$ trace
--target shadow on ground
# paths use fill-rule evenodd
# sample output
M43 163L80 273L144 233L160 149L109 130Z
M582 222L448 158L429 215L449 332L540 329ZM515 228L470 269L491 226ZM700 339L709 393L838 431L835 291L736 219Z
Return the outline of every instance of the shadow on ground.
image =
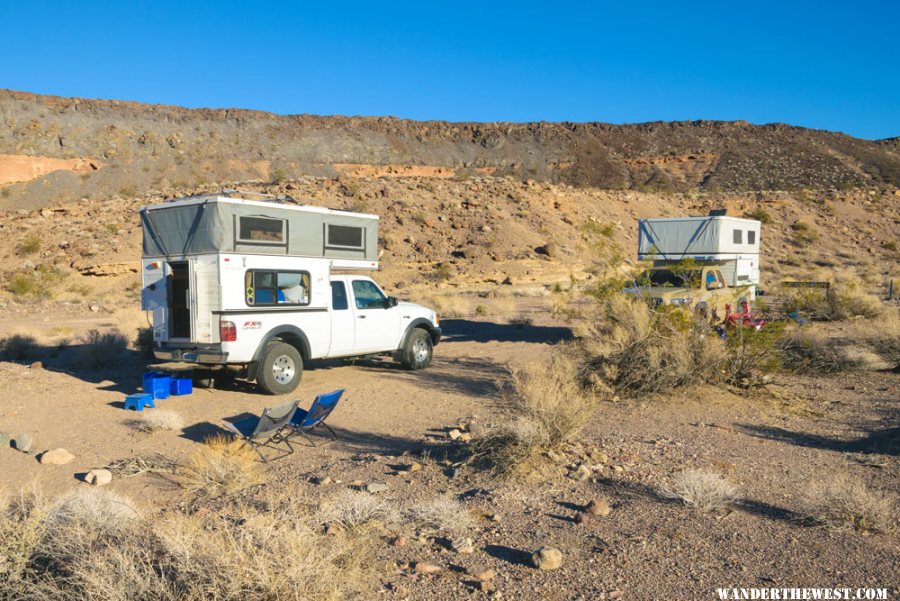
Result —
M467 342L488 342L492 341L505 342L547 343L552 344L571 339L573 335L572 330L567 327L525 325L517 324L506 324L484 321L477 321L461 319L446 319L441 321L443 336L442 343Z
M784 442L799 446L848 453L900 455L900 427L892 427L873 430L858 439L846 440L821 435L792 431L778 427L743 424L735 426L738 430L751 436Z

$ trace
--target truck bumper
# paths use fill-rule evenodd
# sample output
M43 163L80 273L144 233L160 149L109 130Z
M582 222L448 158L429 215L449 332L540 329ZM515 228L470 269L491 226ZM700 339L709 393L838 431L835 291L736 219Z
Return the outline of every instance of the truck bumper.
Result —
M162 349L154 349L154 355L157 359L169 361L180 361L189 363L206 364L227 364L228 354L229 353L210 349L172 349L164 348Z
M440 342L442 337L442 328L438 326L433 328L432 333L432 342L433 346L437 346Z

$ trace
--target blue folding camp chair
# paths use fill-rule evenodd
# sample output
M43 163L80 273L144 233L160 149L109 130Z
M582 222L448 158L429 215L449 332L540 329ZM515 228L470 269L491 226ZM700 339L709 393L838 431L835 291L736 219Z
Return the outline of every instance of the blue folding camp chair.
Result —
M318 446L307 434L319 426L324 426L330 433L333 439L337 440L337 436L334 431L325 421L335 408L344 393L345 389L339 389L332 392L317 395L314 400L309 410L297 408L288 426L292 431L288 437L298 434L304 437L314 447Z
M261 416L254 416L234 422L225 422L225 428L248 444L257 452L264 463L269 459L262 453L262 448L278 449L284 453L272 459L282 458L295 452L289 441L292 432L285 432L299 401L295 400L264 410Z

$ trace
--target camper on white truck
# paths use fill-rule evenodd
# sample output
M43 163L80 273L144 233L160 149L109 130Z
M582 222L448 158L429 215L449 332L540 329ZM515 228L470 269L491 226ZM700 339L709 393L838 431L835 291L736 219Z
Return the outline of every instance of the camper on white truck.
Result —
M386 295L372 278L354 273L378 270L378 216L372 215L211 195L188 198L140 209L143 235L141 308L151 313L154 354L159 359L185 362L213 369L227 369L255 383L270 394L285 394L298 387L305 362L314 359L391 355L409 369L427 368L442 334L434 310Z

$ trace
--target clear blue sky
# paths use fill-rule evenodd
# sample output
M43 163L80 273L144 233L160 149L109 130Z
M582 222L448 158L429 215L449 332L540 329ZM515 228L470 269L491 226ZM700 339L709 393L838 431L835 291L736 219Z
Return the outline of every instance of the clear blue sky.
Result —
M660 120L745 119L754 123L780 122L839 131L867 139L900 136L900 2L881 1L762 2L722 0L714 2L458 2L208 2L128 2L0 0L0 87L67 96L122 99L197 107L242 107L282 113L377 115L460 121L599 121L616 123Z

